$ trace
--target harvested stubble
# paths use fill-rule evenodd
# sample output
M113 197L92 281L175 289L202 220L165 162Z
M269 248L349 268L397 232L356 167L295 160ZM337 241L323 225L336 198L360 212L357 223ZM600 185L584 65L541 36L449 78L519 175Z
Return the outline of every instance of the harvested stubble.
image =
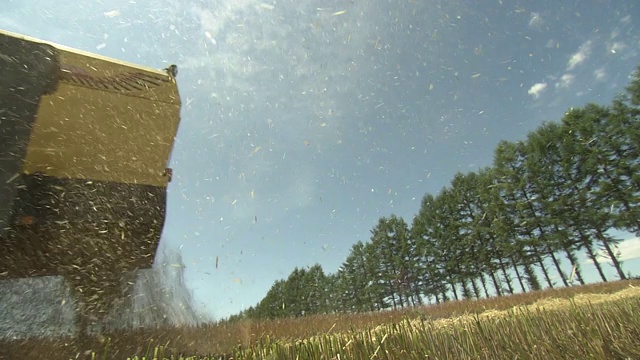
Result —
M539 301L531 305L520 306L504 311L488 311L481 314L468 314L452 319L443 319L432 321L421 319L406 319L396 324L388 324L365 330L352 330L341 334L323 335L288 343L265 337L255 344L239 349L235 355L235 360L264 359L426 359L640 359L640 349L638 342L640 335L640 287L631 287L609 296L589 294L577 296L571 299L548 299Z

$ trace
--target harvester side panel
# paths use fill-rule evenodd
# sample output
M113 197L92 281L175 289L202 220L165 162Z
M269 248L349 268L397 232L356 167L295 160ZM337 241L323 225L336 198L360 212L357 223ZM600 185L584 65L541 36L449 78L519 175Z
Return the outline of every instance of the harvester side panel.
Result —
M175 78L169 74L0 30L0 215L3 231L0 235L0 279L50 275L63 275L84 298L88 313L104 312L120 290L120 278L125 272L151 267L164 223L166 203L166 189L171 173L167 166L180 119L180 100Z
M22 172L24 160L38 107L42 96L55 90L57 86L59 77L59 62L55 50L51 45L31 42L18 38L6 36L0 36L0 238L4 236L8 227L14 201L20 182L19 176Z

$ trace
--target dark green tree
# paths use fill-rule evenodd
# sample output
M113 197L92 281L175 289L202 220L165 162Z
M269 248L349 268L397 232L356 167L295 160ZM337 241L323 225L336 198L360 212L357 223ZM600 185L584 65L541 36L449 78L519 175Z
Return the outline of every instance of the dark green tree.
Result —
M411 263L411 245L409 239L409 231L408 226L403 219L392 214L389 218L380 218L376 227L372 230L371 245L379 256L379 275L376 280L384 289L385 298L389 299L393 308L403 307L411 304L409 299L412 295L412 288L410 284L410 275L414 273L414 269L416 265Z
M564 250L567 257L581 280L575 248L578 241L592 249L592 241L584 229L577 229L569 224L584 209L576 206L580 193L574 185L567 183L573 181L572 175L567 169L571 167L571 160L566 152L563 153L564 129L556 123L545 123L535 131L528 134L526 146L527 152L526 166L530 176L528 180L539 196L535 199L534 204L541 214L537 219L536 225L540 234L544 237L546 248L565 286L568 286L567 276L560 268L559 260L555 255L556 251ZM574 239L571 235L576 229L579 240Z
M635 233L637 237L640 236L640 144L640 110L617 99L609 110L609 116L603 124L603 135L598 136L595 140L601 153L593 155L599 155L600 165L603 177L599 187L599 193L609 205L609 211L614 215L614 226L619 229ZM640 81L636 78L633 83L640 87Z
M277 280L269 290L264 298L256 305L254 315L255 318L265 318L272 319L285 317L289 315L288 311L286 309L286 301L285 297L286 289L286 284L285 280Z
M609 236L606 232L615 227L617 218L633 208L633 188L626 182L629 178L622 173L612 169L624 169L631 164L626 157L619 158L617 154L623 154L624 145L615 140L614 134L607 134L611 116L610 109L592 104L588 104L584 108L568 111L563 118L560 129L565 130L557 136L565 160L564 173L571 181L563 185L569 188L573 195L569 200L576 206L581 206L578 217L573 219L574 226L596 238L604 248L621 278L626 278L612 247L620 241Z
M458 285L462 290L462 296L466 297L470 297L470 291L468 287L468 281L471 275L472 269L465 252L463 237L460 232L460 224L457 220L458 208L451 190L444 187L436 197L429 211L434 212L426 217L430 222L427 227L428 232L427 236L435 240L433 250L438 254L440 261L440 269L445 275L447 283L455 299L459 301L461 297L458 291Z
M320 314L328 312L327 302L328 304L328 294L330 290L327 278L320 264L316 263L305 272L303 282L305 289L304 297L306 301L303 310L305 314Z
M436 199L430 194L426 194L421 201L421 206L419 212L413 219L411 230L411 236L414 240L416 245L416 251L419 265L416 272L421 290L421 295L428 298L434 297L437 304L447 300L447 292L446 275L443 270L441 255L437 251L437 239L432 237L434 233L432 226L435 226L435 212L433 207Z
M388 289L388 275L383 264L383 256L378 247L370 242L366 242L364 246L362 255L364 263L364 267L367 278L369 280L366 294L371 300L373 304L372 308L376 311L386 309L392 306L392 302L389 302Z
M478 201L485 206L483 216L485 218L481 225L482 232L491 240L492 247L494 255L494 262L497 262L496 266L502 274L502 278L507 287L507 291L512 294L514 293L513 281L508 269L512 266L520 283L522 291L526 291L518 267L519 263L516 259L520 258L523 250L521 245L517 243L514 222L514 217L502 198L499 186L500 180L497 176L497 172L495 168L485 168L478 172L479 182L479 188Z
M536 225L536 219L541 215L536 210L532 203L536 196L535 191L527 180L527 170L525 164L526 155L524 142L515 143L503 141L496 148L494 160L497 182L496 186L501 196L506 212L511 215L507 222L515 228L503 228L502 231L514 237L514 262L522 265L526 276L526 280L532 291L541 289L540 283L531 265L535 263L539 266L549 287L553 287L548 271L543 261L544 257L543 245L538 237L534 233Z
M373 286L374 280L371 273L368 271L371 266L367 262L365 250L365 245L359 241L353 245L349 254L341 266L338 271L338 285L340 300L340 306L343 311L354 312L372 311L376 309L374 296L376 292Z
M485 297L489 296L485 280L483 275L487 274L491 280L497 295L501 295L502 285L495 273L499 270L498 260L499 256L497 239L490 227L496 213L491 208L493 199L489 196L491 181L490 174L485 172L482 176L474 172L470 172L466 174L459 173L455 175L452 184L452 192L456 197L458 205L458 219L461 233L465 243L465 252L472 272L478 275L484 289ZM474 288L477 297L477 292Z

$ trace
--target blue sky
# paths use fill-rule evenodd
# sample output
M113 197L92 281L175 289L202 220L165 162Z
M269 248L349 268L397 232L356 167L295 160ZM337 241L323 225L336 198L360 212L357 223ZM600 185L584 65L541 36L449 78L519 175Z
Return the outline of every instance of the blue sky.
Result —
M544 121L559 120L566 109L590 102L607 103L627 85L640 57L640 7L633 1L380 1L127 0L62 2L50 0L7 1L0 16L0 28L151 67L162 68L175 62L179 68L178 81L183 104L182 119L171 162L175 174L169 188L169 209L161 246L180 251L185 261L187 281L199 305L217 317L227 316L259 301L275 280L286 277L294 268L320 263L327 272L335 272L356 240L367 240L379 217L397 214L411 221L425 193L437 193L457 173L491 165L495 145L502 139L520 140ZM623 242L625 270L640 273L640 241ZM593 269L586 268L588 279L595 281Z

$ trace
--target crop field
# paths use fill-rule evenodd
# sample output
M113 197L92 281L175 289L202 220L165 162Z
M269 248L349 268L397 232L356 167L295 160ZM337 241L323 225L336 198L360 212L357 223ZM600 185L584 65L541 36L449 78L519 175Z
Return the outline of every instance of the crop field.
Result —
M453 302L403 310L343 315L329 314L278 320L209 324L198 327L141 329L133 331L100 335L92 338L93 344L84 344L80 350L72 338L20 340L0 343L0 359L228 359L469 359L640 359L640 310L640 280L632 280L587 285L478 300Z

